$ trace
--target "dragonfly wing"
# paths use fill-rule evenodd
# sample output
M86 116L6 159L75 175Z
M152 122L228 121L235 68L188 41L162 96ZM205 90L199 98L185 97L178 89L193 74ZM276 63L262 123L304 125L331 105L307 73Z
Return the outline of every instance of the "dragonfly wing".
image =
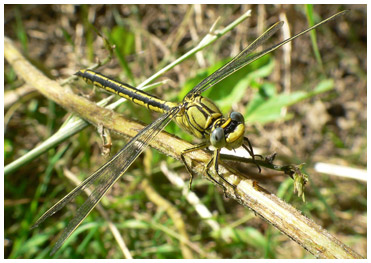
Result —
M81 190L82 190L88 187L98 179L102 174L106 168L106 167L109 162L108 162L104 165L98 170L87 178L60 200L43 214L34 224L31 228L32 229L33 229L39 226L43 221L57 212L61 209L68 203L76 196L80 194ZM119 156L121 151L115 155L110 161L111 162L112 162Z
M254 50L260 46L274 34L278 30L282 27L283 23L281 20L272 26L247 47L236 56L229 62L217 70L194 87L187 95L188 96L194 93L199 92L201 93L207 89L211 87L229 75L243 67L252 62L249 58L250 58L249 54L251 54Z
M316 28L317 27L331 20L340 15L344 14L349 11L347 9L328 18L305 30L297 34L292 37L285 40L262 51L255 54L251 54L256 48L260 46L268 39L279 29L283 26L283 22L278 22L272 26L267 30L258 38L228 63L213 73L202 81L189 92L186 96L190 96L194 93L201 93L219 82L231 74L254 61L263 56L275 50L285 44Z
M166 127L166 126L178 112L179 108L173 108L168 112L166 113L142 130L125 145L114 157L88 178L84 181L70 193L59 202L47 211L35 224L36 227L39 224L49 216L60 210L65 205L82 190L93 183L97 184L96 186L88 198L78 210L75 217L70 221L53 248L51 254L54 254L81 223L96 205L104 195L121 176L125 173L128 168L143 151L157 134Z

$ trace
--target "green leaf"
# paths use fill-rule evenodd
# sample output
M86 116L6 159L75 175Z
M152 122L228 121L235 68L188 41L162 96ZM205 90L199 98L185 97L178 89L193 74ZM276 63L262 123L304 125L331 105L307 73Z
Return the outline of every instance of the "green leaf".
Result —
M4 160L5 160L11 156L13 152L13 145L12 141L8 139L4 139Z
M44 234L39 234L33 236L24 242L23 244L19 249L17 253L19 254L17 255L22 255L26 253L34 254L38 249L38 247L43 245L43 244L47 242L50 237L50 235Z
M133 75L125 58L126 55L133 54L135 51L135 36L133 32L127 30L123 27L119 26L116 26L112 28L112 30L108 33L109 37L109 41L113 43L116 47L114 51L116 55L119 60L121 66L125 71L125 75L129 78L132 83L134 83L134 79Z
M131 32L120 26L116 26L112 28L110 36L110 40L116 45L116 49L120 52L120 54L124 56L130 54L134 52L135 48L134 43L135 45L135 38L134 33Z
M25 27L24 26L22 18L22 14L20 8L18 7L14 9L15 11L14 15L15 17L15 29L14 29L18 39L22 45L23 50L27 55L28 51L28 39Z
M310 34L312 45L313 51L315 55L317 62L321 69L322 71L323 69L323 65L320 52L318 47L317 42L316 30L312 30L311 32L310 30ZM314 19L314 14L313 5L306 5L306 10L307 18L309 26L313 26L315 24Z
M150 224L144 221L133 219L131 220L127 220L120 224L119 225L119 226L124 228L139 229L147 229L151 228Z
M220 238L224 240L231 240L234 242L241 242L246 243L257 248L265 247L267 242L265 237L259 231L254 228L250 227L242 228L244 229L238 228L224 227L219 231L221 232L215 232L212 234L216 239L216 237Z
M320 82L313 91L308 92L300 91L294 92L290 94L281 94L275 95L275 88L273 84L267 83L263 84L260 91L254 97L247 108L244 115L247 122L258 122L263 124L265 123L282 119L286 119L291 116L283 114L283 108L292 105L301 101L307 99L316 95L327 91L333 89L334 85L334 81L331 79L327 79Z

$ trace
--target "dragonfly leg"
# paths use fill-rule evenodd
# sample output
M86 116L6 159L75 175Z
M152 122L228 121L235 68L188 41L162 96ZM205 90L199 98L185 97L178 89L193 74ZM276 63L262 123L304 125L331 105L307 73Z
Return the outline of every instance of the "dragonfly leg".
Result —
M190 167L188 165L185 159L185 156L183 156L187 153L201 149L205 148L209 145L206 143L202 143L197 145L196 145L193 147L183 150L180 155L183 162L189 174L190 174L189 188L190 190L192 185L194 174L194 173Z
M210 169L212 163L215 163L215 153L217 150L214 151L214 156L211 158L210 159L205 168L205 172L208 177L217 184L221 186L223 188L223 192L226 193L226 187L218 181L209 173L209 169ZM230 184L225 178L219 175L217 170L214 171L218 174L219 178L220 177L226 182L229 184Z
M216 173L225 183L229 185L233 188L236 186L232 184L227 181L223 176L219 174L218 163L220 149L218 149L214 151L214 156L210 159L205 168L206 175L214 182L219 185L223 188L225 194L226 190L225 186L215 179L209 172L209 170L212 164L213 164ZM194 173L187 163L185 159L185 154L188 153L201 149L205 148L209 145L206 143L203 143L196 145L193 147L186 149L181 152L181 159L190 175L189 189L191 187L193 181Z
M248 138L246 137L244 137L244 142L248 144L248 146L247 146L244 144L242 145L244 149L246 149L248 153L249 153L252 158L254 163L257 167L259 171L259 173L261 172L261 168L255 161L255 157L257 156L261 158L262 160L263 158L263 156L261 155L255 155L251 144Z
M209 163L210 165L212 160L213 161L214 169L215 169L215 173L227 184L234 189L236 189L236 186L227 181L220 173L219 175L219 166L218 162L220 154L220 149L215 149L214 151L214 155L212 159L211 159ZM217 183L223 187L224 193L227 198L226 192L226 190L225 186L218 182ZM207 173L209 176L210 178L210 175L207 169ZM209 169L210 169L210 166L206 168Z

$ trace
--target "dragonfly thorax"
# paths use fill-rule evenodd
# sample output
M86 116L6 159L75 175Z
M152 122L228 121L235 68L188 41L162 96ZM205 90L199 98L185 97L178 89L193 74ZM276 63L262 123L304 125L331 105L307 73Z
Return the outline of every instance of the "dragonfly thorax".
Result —
M189 133L198 138L203 139L208 139L210 135L211 129L214 123L218 120L223 117L223 116L219 108L209 99L197 94L193 94L193 96L189 98L185 98L182 103L183 108L182 113L178 113L175 120L179 126Z
M191 134L198 138L210 141L210 144L217 148L221 148L225 147L228 149L234 149L239 147L242 145L245 128L243 116L237 112L232 112L228 118L224 118L219 108L209 99L198 94L194 94L189 98L185 98L183 102L183 110L181 114L178 114L175 120L179 126Z

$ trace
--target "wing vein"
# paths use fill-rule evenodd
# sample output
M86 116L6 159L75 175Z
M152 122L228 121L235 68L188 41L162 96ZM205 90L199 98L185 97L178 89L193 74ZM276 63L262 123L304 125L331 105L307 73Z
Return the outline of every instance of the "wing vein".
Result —
M107 163L85 180L70 193L67 195L59 202L47 211L35 224L36 226L48 217L64 207L70 200L81 192L85 188L95 182L98 182L96 187L83 204L77 211L76 215L69 223L62 233L52 250L51 254L53 254L62 246L65 241L81 223L115 182L125 173L128 168L143 151L157 134L164 129L167 125L179 111L179 108L175 107L142 130L134 137Z

